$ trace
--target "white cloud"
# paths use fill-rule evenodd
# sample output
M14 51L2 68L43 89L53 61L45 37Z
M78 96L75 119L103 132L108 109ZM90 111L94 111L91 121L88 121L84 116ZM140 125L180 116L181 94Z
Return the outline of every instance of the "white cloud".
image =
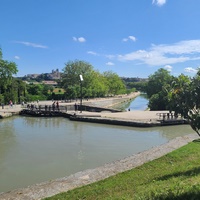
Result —
M113 59L117 56L114 55L104 55L109 59Z
M165 65L164 68L170 72L171 72L173 67L169 65Z
M107 62L106 65L111 66L115 65L114 64L113 62Z
M21 58L18 56L13 57L18 60Z
M187 41L183 41L173 44L168 44L170 45L165 44L157 45L152 45L149 50L140 50L128 53L129 54L122 55L118 55L118 59L122 61L140 61L140 63L146 64L152 66L160 66L173 64L178 63L180 63L192 60L200 60L200 40L189 40Z
M197 70L191 67L188 67L184 69L185 72L192 73L197 73Z
M97 53L92 51L88 51L87 53L92 55L96 55L94 56L99 55Z
M127 38L123 38L122 41L125 42L129 41L130 40L135 42L136 41L136 37L134 36L128 36Z
M86 39L83 37L78 37L80 38L74 37L73 36L73 40L77 42L82 42L80 43L86 42Z
M163 6L166 2L166 0L153 0L152 3L153 4L155 4L159 6Z
M23 45L32 47L37 48L48 48L48 47L43 45L29 42L21 41L14 41L14 43L16 43L23 44Z

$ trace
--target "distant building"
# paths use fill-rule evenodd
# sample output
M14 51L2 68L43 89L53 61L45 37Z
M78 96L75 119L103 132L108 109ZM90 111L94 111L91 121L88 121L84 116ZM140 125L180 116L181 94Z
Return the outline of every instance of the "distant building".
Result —
M37 78L40 74L27 74L25 77L33 79Z
M59 69L55 69L57 70L52 70L52 73L49 73L48 75L50 79L54 79L57 80L61 78L61 72L60 74Z
M42 83L46 85L57 86L59 84L55 81L42 81Z
M55 69L57 70L52 70L52 72L50 73L34 74L28 74L24 76L25 78L32 79L40 78L44 80L59 80L61 77L61 72L60 74L59 69Z

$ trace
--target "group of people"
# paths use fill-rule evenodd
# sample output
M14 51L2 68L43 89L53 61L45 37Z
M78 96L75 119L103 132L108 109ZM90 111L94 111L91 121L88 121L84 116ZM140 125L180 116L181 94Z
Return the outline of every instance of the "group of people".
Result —
M59 104L58 100L57 102L54 101L52 105L47 106L46 104L44 107L45 111L51 111L52 110L53 111L58 110L56 111L60 111ZM31 104L27 104L27 108L32 110L37 109L41 110L42 108L42 106L40 105L36 106L38 105Z
M45 106L45 110L46 112L49 108L49 111L51 111L51 108L54 112L55 110L60 111L59 104L58 100L57 102L54 101L52 105L47 106L46 104Z
M52 108L54 112L55 110L56 108L59 112L59 102L58 101L56 102L54 101L52 105Z

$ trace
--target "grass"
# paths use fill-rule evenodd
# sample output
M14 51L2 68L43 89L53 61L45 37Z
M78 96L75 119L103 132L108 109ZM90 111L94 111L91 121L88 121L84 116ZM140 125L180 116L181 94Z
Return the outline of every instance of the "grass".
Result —
M61 88L54 88L53 91L55 94L64 94L65 92L65 90ZM49 89L48 93L51 94L52 93Z
M167 155L136 168L128 171L95 183L72 190L65 193L61 193L52 197L44 199L48 200L105 200L153 200L195 200L200 199L200 140L195 140L197 141L192 142L187 145L168 154Z

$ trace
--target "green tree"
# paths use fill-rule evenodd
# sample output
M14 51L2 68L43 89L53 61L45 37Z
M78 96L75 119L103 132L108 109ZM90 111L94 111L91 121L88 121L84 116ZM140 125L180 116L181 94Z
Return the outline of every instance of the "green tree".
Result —
M169 93L169 98L171 102L172 107L175 112L175 113L180 114L186 119L187 119L191 126L194 131L200 136L200 131L199 133L200 127L200 71L199 69L195 77L191 78L188 77L183 75L180 75L174 83L174 85L172 89Z
M30 84L27 86L27 90L29 94L34 95L41 95L42 94L42 90L43 88L41 84Z
M6 60L3 60L2 54L2 50L0 48L0 94L8 91L6 91L6 90L12 82L13 76L15 74L18 72L16 64L14 62L10 62Z
M97 71L93 71L91 74L91 83L87 89L86 94L87 97L102 97L108 94L109 87L108 87L107 83L107 79L101 74Z
M174 77L170 75L170 73L166 70L162 68L161 68L152 75L149 76L149 80L146 87L146 91L149 98L149 105L150 110L167 110L168 108L169 101L168 96L168 91L170 90L171 86L171 82L173 81Z
M88 63L83 61L75 60L74 62L70 61L66 64L64 70L63 68L62 83L62 87L64 88L66 92L66 96L69 98L75 98L80 97L80 86L82 83L82 89L83 97L100 97L104 96L108 94L112 94L113 95L125 93L126 89L124 84L120 77L116 74L110 71L109 72L105 72L102 74L97 71L94 70L92 65ZM82 75L84 80L81 84L79 75Z
M169 71L166 70L162 68L161 68L157 70L154 74L149 76L149 78L146 88L146 92L148 96L149 97L150 97L155 94L159 93L161 90L162 92L163 86L167 85L165 84L170 84L172 82L173 78L170 74Z
M86 87L87 89L91 83L91 75L93 71L93 67L89 63L82 61L76 60L74 61L69 61L69 62L65 64L65 66L63 70L62 79L62 87L66 90L66 94L68 98L76 97L80 96L80 75L82 75L84 80L82 83L83 89L84 92ZM83 94L84 96L86 95L84 94Z
M126 88L125 85L120 77L115 73L111 71L107 71L103 73L103 75L106 79L106 81L107 79L106 84L108 84L109 89L108 93L112 95L122 94L126 92Z

